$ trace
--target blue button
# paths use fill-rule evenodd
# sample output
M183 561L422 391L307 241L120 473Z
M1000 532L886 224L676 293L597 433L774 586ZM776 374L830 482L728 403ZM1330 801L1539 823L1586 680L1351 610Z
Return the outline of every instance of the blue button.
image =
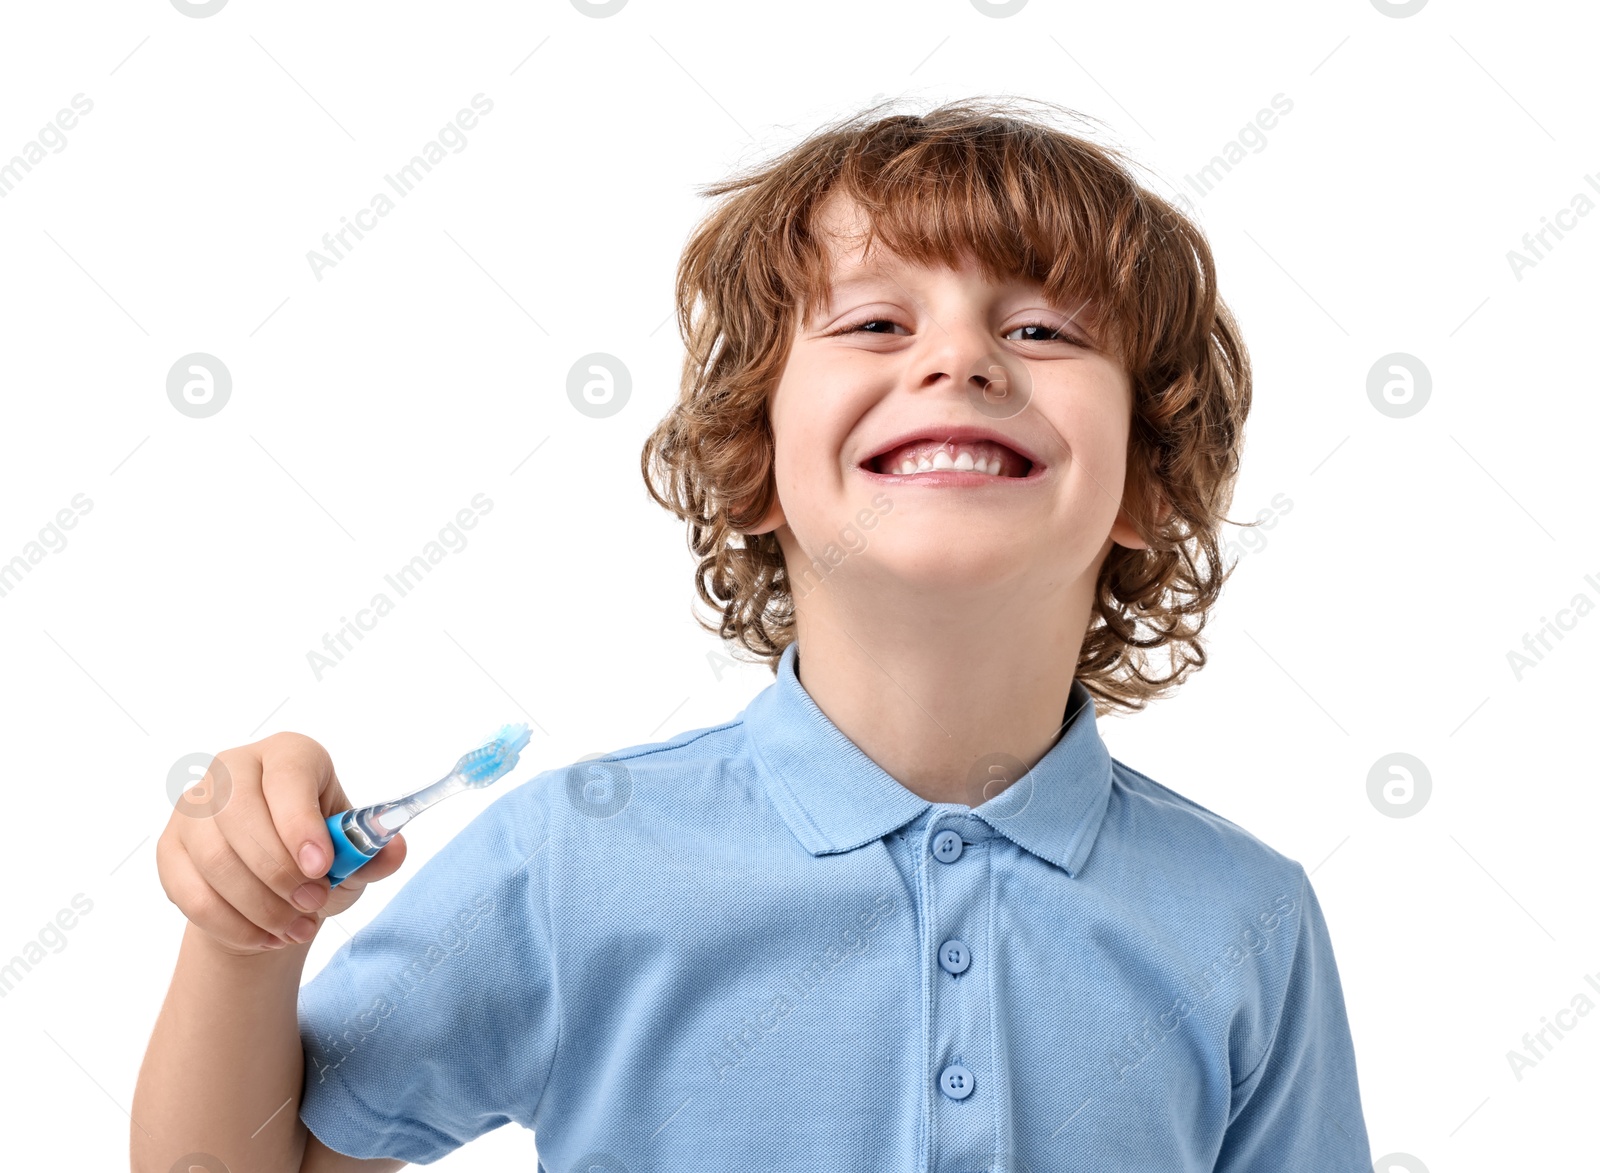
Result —
M932 850L936 859L943 863L951 863L960 857L963 849L962 841L959 834L950 830L942 830L932 840Z
M962 973L969 967L971 959L970 952L965 942L958 939L952 939L945 942L939 949L939 963L946 972L954 975Z
M959 1100L967 1098L973 1091L974 1079L970 1070L958 1064L952 1064L943 1070L939 1079L941 1089L950 1099Z

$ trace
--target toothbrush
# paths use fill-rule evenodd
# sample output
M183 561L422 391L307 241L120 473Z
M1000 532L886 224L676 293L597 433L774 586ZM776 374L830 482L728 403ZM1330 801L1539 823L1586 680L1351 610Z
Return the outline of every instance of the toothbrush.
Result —
M326 823L334 847L334 859L327 874L331 887L337 887L343 880L372 859L410 819L443 799L464 790L486 787L516 766L520 750L526 746L531 736L527 723L506 724L479 747L463 755L447 776L400 799L345 811L328 817Z

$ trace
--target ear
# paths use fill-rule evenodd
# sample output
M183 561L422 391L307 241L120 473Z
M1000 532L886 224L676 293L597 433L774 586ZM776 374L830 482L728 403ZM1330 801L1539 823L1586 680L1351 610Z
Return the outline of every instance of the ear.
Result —
M772 505L766 513L754 526L738 531L749 536L754 536L770 532L787 523L780 502L775 493Z
M1131 516L1125 503L1119 511L1110 531L1110 538L1116 543L1130 549L1148 549L1148 544L1132 523ZM1159 502L1156 511L1156 522L1158 526L1165 523L1171 512L1170 503L1158 495Z

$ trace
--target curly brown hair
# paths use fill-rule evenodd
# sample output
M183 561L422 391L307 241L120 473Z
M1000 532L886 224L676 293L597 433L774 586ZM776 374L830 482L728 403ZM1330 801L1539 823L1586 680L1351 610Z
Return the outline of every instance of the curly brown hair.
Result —
M748 650L776 672L781 653L795 638L794 597L777 537L744 533L768 513L776 495L768 405L804 307L827 299L830 272L826 242L817 234L816 211L828 196L840 191L861 207L873 237L910 263L952 266L974 258L991 279L1032 278L1055 304L1093 304L1100 340L1124 365L1134 390L1124 505L1147 549L1113 545L1099 570L1091 619L1074 672L1101 711L1142 709L1207 662L1200 633L1232 567L1222 567L1218 539L1233 492L1251 395L1250 363L1238 327L1216 290L1213 258L1201 229L1172 204L1137 184L1125 154L1049 124L1049 114L1084 117L1044 102L1045 118L1030 118L1019 100L975 98L942 105L923 115L883 113L884 102L822 128L774 160L698 189L701 196L727 196L699 223L682 252L675 285L678 326L686 348L678 401L645 442L640 469L651 497L687 522L699 598L720 612L720 621L697 623ZM1157 674L1154 656L1165 651L1170 672Z

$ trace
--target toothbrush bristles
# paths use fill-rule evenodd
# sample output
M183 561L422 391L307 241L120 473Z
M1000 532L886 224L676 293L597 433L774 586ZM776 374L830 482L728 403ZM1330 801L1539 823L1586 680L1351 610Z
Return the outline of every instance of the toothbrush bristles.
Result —
M472 786L483 786L498 779L517 764L520 750L528 744L531 734L527 723L502 725L483 745L463 756L457 763L456 772Z

